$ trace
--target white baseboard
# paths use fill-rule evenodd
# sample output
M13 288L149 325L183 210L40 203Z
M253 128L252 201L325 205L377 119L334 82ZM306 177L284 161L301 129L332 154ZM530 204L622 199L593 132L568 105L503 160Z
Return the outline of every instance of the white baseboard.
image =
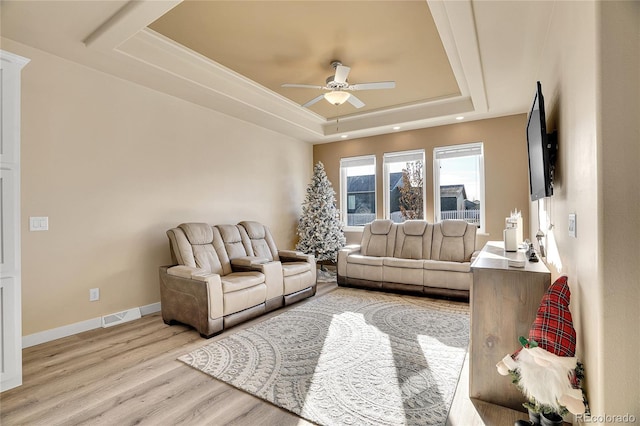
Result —
M162 303L159 302L148 305L142 306L140 307L141 315L144 316L161 311L161 304Z
M98 328L102 328L102 317L95 318L64 326L28 335L22 337L22 349L55 340ZM148 315L160 311L161 305L159 302L139 307L142 316Z

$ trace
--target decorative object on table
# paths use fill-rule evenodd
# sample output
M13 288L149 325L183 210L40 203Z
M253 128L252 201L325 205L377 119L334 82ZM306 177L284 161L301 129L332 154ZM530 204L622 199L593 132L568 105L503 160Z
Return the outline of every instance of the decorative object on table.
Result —
M514 252L520 248L523 242L522 218L521 213L516 208L505 220L505 228L503 232L503 236L505 251Z
M469 308L466 303L352 289L338 288L322 296L310 300L279 315L206 345L178 358L183 362L215 378L320 425L399 425L445 425L469 344Z
M297 231L299 238L296 249L305 253L314 255L318 263L326 260L336 263L338 251L345 246L346 240L343 230L343 226L339 218L339 213L336 206L335 193L324 169L322 162L318 162L314 167L314 174L311 182L307 188L307 194L303 206L302 215L298 225Z
M585 396L582 389L583 367L575 356L576 336L569 307L570 292L566 276L560 276L549 288L543 297L529 334L529 338L520 337L521 347L515 353L505 356L496 366L500 374L512 376L514 384L521 390L528 400L524 405L531 413L540 413L540 424L562 424L562 415L567 413L582 414L588 410ZM515 424L539 424L534 421L529 423L521 421Z

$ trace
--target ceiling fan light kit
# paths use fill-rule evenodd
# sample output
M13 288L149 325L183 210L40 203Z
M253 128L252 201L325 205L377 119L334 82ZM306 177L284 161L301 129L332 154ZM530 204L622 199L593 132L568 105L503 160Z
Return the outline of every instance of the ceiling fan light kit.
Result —
M339 90L330 92L324 94L324 98L330 103L337 106L341 105L347 101L351 95L349 93L342 91Z
M390 81L354 84L350 84L346 81L350 71L350 67L343 66L340 61L334 61L330 64L335 70L335 75L327 77L325 86L302 84L282 84L282 87L315 89L328 90L324 95L320 95L314 98L302 105L304 107L309 107L324 98L330 103L337 106L341 105L348 101L351 104L356 108L362 108L365 104L359 98L345 91L387 89L395 88L395 81Z

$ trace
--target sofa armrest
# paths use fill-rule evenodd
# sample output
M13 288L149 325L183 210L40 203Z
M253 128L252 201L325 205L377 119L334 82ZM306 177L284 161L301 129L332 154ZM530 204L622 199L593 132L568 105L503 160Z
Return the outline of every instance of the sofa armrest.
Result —
M166 273L173 276L185 278L190 278L194 275L200 276L208 274L205 270L201 268L191 267L183 265L179 265L166 268Z
M265 276L265 282L267 289L267 300L284 295L284 281L282 265L280 261L268 261L268 262L257 265Z
M311 262L315 263L315 259L313 254L306 254L302 252L293 250L278 250L278 255L282 261L302 261Z
M337 272L338 276L342 276L342 277L346 276L346 271L347 257L352 254L359 253L361 248L361 246L357 244L351 244L353 245L348 245L344 247L338 251L338 259Z
M245 257L240 257L232 259L231 262L232 267L249 268L256 270L260 269L259 265L264 264L270 262L270 260L266 258L262 257L248 256L243 256Z
M211 273L200 268L195 268L182 265L168 267L160 267L161 293L161 305L163 310L175 311L173 317L179 320L183 315L181 311L187 306L194 308L202 315L206 315L211 319L223 317L223 295L221 279L220 275Z
M476 259L479 255L481 251L479 250L473 252L470 259L470 263L473 264Z

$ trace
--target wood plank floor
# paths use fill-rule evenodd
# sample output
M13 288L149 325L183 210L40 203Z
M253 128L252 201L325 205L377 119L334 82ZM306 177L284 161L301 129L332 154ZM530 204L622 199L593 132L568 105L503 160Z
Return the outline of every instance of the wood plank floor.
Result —
M164 324L159 313L147 316L135 321L105 329L97 329L25 349L23 353L23 385L0 394L0 422L3 426L14 425L238 425L310 425L295 415L214 379L177 361L177 357L217 339L222 338L265 319L281 313L281 309L235 327L207 341L201 338L196 331L181 325L168 326ZM515 419L526 418L525 414L468 399L468 369L466 362L447 424L453 426L497 425L513 426ZM335 283L319 283L317 298L337 288Z

